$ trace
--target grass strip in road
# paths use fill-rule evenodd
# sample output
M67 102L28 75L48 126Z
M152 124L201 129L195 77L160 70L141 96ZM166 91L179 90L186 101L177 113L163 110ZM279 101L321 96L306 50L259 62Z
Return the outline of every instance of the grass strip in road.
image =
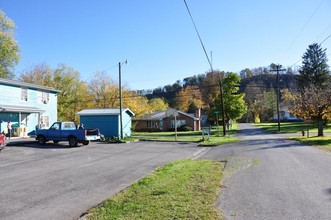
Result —
M149 141L172 142L190 142L199 143L199 146L216 146L225 144L230 143L236 142L239 140L237 138L230 136L223 136L223 131L219 128L212 128L210 136L208 139L205 134L204 141L201 131L192 131L182 132L184 131L177 132L177 138L175 138L175 132L134 132L131 138L143 141ZM227 135L234 135L237 131L237 124L234 124L232 129L227 131Z
M238 142L238 138L229 136L216 136L214 137L210 137L210 138L203 141L199 144L199 146L208 147L206 146L210 147L222 145L230 143L233 143Z
M103 219L206 219L210 220L219 219L223 219L220 213L215 207L216 202L222 177L222 169L223 165L220 161L202 160L184 160L171 163L157 170L148 176L135 183L125 190L108 200L101 206L90 211L88 219Z
M327 136L329 137L323 136L325 137L309 137L311 138L303 137L292 137L291 139L299 141L308 145L316 146L317 147L324 150L331 152L331 137Z

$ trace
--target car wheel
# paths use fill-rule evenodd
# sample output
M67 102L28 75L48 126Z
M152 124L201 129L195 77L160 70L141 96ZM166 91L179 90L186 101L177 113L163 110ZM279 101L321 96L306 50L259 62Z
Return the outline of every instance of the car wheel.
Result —
M86 140L88 141L84 141L82 142L83 144L84 145L88 145L90 141Z
M39 144L44 145L46 142L46 138L43 136L39 136L37 139Z
M78 145L78 141L76 137L70 137L69 140L69 146L72 147L76 147Z

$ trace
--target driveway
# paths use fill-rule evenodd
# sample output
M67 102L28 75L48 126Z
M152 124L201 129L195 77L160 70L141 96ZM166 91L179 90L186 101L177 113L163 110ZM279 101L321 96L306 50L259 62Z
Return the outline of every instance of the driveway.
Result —
M249 124L240 124L241 128L238 135L241 141L237 143L214 148L204 154L201 158L206 159L213 159L225 161L226 165L224 170L225 176L222 185L221 195L218 206L223 212L225 219L246 220L277 220L281 219L302 220L331 220L331 154L312 147L307 146L295 141L287 140L285 135L267 134L260 129L256 128Z
M200 148L193 144L138 142L127 144L107 144L93 143L89 145L76 148L69 148L65 145L48 144L43 148L35 143L19 146L7 146L0 154L0 219L4 220L35 219L77 219L87 210L97 205L109 197L126 188L134 182L152 172L156 168L174 160L187 159L200 152Z

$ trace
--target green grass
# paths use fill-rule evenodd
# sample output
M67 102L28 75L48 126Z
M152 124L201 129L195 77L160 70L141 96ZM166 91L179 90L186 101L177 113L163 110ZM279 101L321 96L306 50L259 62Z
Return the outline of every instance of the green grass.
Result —
M317 125L313 124L308 126L306 123L302 122L281 122L280 125L280 129L281 133L295 133L303 131L301 130L305 130L306 131L309 127L309 131L312 132L317 132ZM275 133L278 131L278 123L257 123L255 125L270 132ZM324 132L331 132L331 126L325 126L324 128Z
M318 125L314 124L308 126L306 123L302 122L291 122L285 123L283 122L279 125L281 125L281 133L300 133L295 137L291 137L292 140L296 140L306 144L308 145L315 146L321 149L331 152L331 138L330 136L318 137L314 137L310 136L309 138L301 136L301 131L305 129L305 133L307 136L307 131L308 127L311 136L311 133L317 133L317 126ZM278 124L276 123L261 123L259 124L254 124L257 126L268 131L269 132L276 133L278 130ZM324 127L324 133L329 132L331 132L331 126L328 125Z
M299 141L308 145L317 146L317 147L327 151L330 151L331 153L331 137L309 137L311 138L303 137L295 137L291 138L291 139Z
M221 170L223 166L222 162L207 160L185 160L174 162L156 170L155 172L133 184L127 189L116 195L105 202L99 207L92 210L89 215L89 219L147 219L204 219L208 220L223 219L220 213L215 207L222 176Z
M143 141L169 141L188 142L199 142L201 139L201 132L197 131L193 132L193 131L189 132L177 132L177 140L175 140L175 132L135 132L132 134L132 138L133 137Z
M282 122L280 125L281 130L280 128L281 133L295 133L299 132L303 130L307 130L307 125L303 122ZM255 125L261 128L270 132L274 133L278 131L278 123L259 123Z
M216 146L223 145L225 144L238 142L238 138L229 136L213 136L215 137L210 137L210 138L203 141L198 145L200 146Z
M211 129L211 133L209 138L209 140L205 134L204 140L202 135L202 131L191 131L185 132L181 131L177 132L177 138L175 138L175 132L133 132L132 138L138 139L142 141L154 141L175 142L173 141L180 142L192 142L199 143L200 146L216 146L229 143L236 142L239 140L235 137L223 136L223 131L220 125L218 128L214 127ZM238 125L234 124L232 129L226 132L230 136L236 133Z

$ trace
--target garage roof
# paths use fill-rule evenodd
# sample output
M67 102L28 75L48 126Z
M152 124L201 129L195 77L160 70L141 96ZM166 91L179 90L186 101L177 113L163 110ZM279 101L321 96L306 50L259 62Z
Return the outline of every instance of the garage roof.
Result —
M120 109L118 108L110 109L112 108L107 108L103 109L85 109L77 113L76 114L80 116L84 116L101 115L120 115ZM122 113L125 112L131 116L134 116L134 113L128 108L123 108L122 111Z

